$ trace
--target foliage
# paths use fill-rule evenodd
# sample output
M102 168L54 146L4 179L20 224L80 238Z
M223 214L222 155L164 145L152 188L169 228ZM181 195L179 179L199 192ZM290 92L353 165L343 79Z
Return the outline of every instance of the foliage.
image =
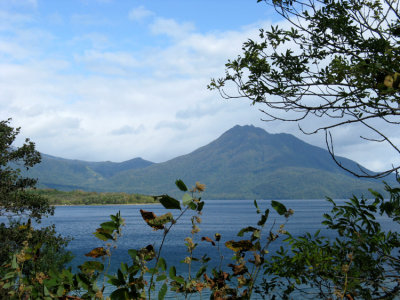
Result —
M398 231L400 218L400 189L386 186L390 194L390 199L385 201L381 194L371 191L374 199L369 199L353 197L343 205L338 205L331 199L327 199L332 203L333 207L330 214L324 214L325 219L323 223L330 230L335 232L336 239L329 239L320 235L319 230L313 234L307 233L296 238L288 232L285 240L289 248L282 247L271 259L270 263L264 265L264 272L269 275L264 278L264 293L268 295L276 295L281 298L286 298L294 292L297 297L306 298L315 298L316 293L320 299L330 299L334 297L338 299L394 299L400 295L400 254L400 235ZM383 217L393 219L393 227L383 229L379 221Z
M267 121L296 121L304 133L311 134L324 130L328 149L334 161L345 170L359 177L382 177L400 169L399 164L378 173L370 172L362 167L354 168L335 155L331 130L349 125L358 136L361 130L368 131L372 136L360 136L371 142L383 142L396 152L400 151L392 134L399 122L400 60L400 23L399 2L395 0L376 1L294 0L257 0L271 5L286 22L267 30L261 29L258 40L248 40L243 46L243 54L226 64L226 75L222 78L212 81L208 88L218 90L224 98L247 98L254 104L260 104ZM398 297L400 291L398 254L400 243L398 232L400 189L385 186L391 197L387 202L380 193L372 192L374 200L353 197L344 205L338 205L330 199L333 205L332 214L326 214L324 223L328 229L336 233L337 238L332 240L324 237L318 232L297 237L287 234L286 242L264 267L264 285L260 293L267 297L288 299L290 297L335 299L392 299ZM392 229L382 229L379 218L392 219ZM303 125L306 121L314 127L305 130Z
M330 130L339 126L352 125L362 125L372 136L364 138L372 141L385 143L399 154L395 139L389 137L399 121L400 81L400 50L399 46L400 38L399 2L395 0L376 1L358 0L339 1L331 0L257 0L270 4L287 22L280 26L273 26L268 30L260 29L259 40L248 40L243 46L243 54L236 59L226 63L226 77L211 81L209 88L218 90L224 98L247 98L254 104L261 104L267 120L299 121L310 120L309 124L317 124L316 128L301 130L311 134L321 130L325 131L327 144L333 158L336 159ZM369 172L361 168L350 168L336 160L343 168L360 177L381 177L399 169L398 165L377 174ZM322 122L315 122L317 118L323 118Z
M12 299L30 298L53 299L104 299L106 292L111 299L164 299L168 291L188 298L194 294L200 294L207 289L211 294L211 299L250 299L258 284L257 280L267 259L269 245L284 233L284 223L276 231L273 223L268 231L263 233L269 217L269 208L262 212L255 200L254 204L260 217L256 225L243 228L237 235L242 239L226 241L225 246L233 251L232 263L222 268L223 257L220 251L222 236L217 233L212 237L199 237L202 210L205 205L200 196L206 186L197 182L191 190L180 180L176 180L176 186L184 193L181 201L166 195L155 196L165 209L177 212L175 217L171 212L158 216L152 212L141 210L142 219L156 231L161 231L161 242L157 248L150 244L142 248L127 250L132 262L123 262L115 274L108 274L113 249L117 248L117 242L122 233L124 220L119 213L112 215L110 221L102 223L93 234L106 244L102 247L94 248L85 255L91 258L79 266L80 271L73 273L71 269L53 270L46 272L37 272L34 268L28 273L21 273L24 264L30 263L34 265L41 255L39 251L40 244L36 245L23 241L23 249L13 255L10 261L3 265L0 271L0 291L5 298ZM168 262L162 257L162 251L167 235L184 214L192 212L190 235L184 239L188 255L181 261L188 266L188 274L186 278L178 274L176 266L168 266ZM205 242L218 251L220 258L219 265L208 272L210 258L205 254L200 256L195 252L199 242ZM271 206L286 220L294 212L280 203L273 201ZM192 262L199 262L200 266L195 270Z
M0 121L0 216L10 215L14 216L23 214L36 220L40 220L43 215L47 215L53 213L53 209L46 200L45 198L39 196L26 193L26 188L33 188L36 183L35 179L20 176L21 168L12 168L11 164L28 169L36 164L40 162L40 153L36 151L34 143L27 139L23 145L17 148L12 145L20 131L20 127L15 129L9 125L11 119L4 121Z
M155 201L153 197L139 194L115 193L106 193L88 192L79 190L71 191L60 191L53 189L37 189L26 191L30 194L46 197L51 205L94 205L117 204L135 204L154 203Z
M45 216L53 214L54 210L50 205L47 199L39 195L27 192L27 189L33 189L37 180L21 176L21 167L28 169L40 162L40 153L36 151L34 143L27 139L21 147L14 147L13 143L20 131L20 128L15 129L9 125L11 119L4 121L0 121L0 216L5 216L9 217L8 223L0 223L0 265L9 260L10 254L22 251L24 248L23 242L37 246L34 252L41 252L40 257L35 258L35 263L29 262L25 264L19 271L25 275L34 272L47 271L52 268L61 268L71 257L63 248L66 244L68 240L56 235L54 227L47 227L40 229L33 229L31 225L32 220L38 222ZM27 220L24 222L17 218L24 216Z

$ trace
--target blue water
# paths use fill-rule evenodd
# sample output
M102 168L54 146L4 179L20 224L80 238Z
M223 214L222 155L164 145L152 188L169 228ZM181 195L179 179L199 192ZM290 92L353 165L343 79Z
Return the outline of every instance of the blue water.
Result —
M113 274L123 261L129 263L131 259L128 254L128 249L138 249L152 243L157 250L162 238L162 230L154 231L143 221L139 209L153 211L157 216L169 212L173 213L176 218L179 214L179 210L166 210L160 205L113 205L111 206L60 206L56 208L54 216L48 218L42 223L45 225L54 223L58 232L65 236L72 236L73 238L68 247L75 257L71 265L74 269L88 258L83 255L96 247L104 246L105 243L94 237L92 233L98 228L100 223L109 221L109 215L116 214L119 210L127 225L123 229L123 236L118 240L117 247L113 252L111 266L109 273ZM200 231L196 236L195 242L199 244L195 251L194 256L200 257L206 254L213 259L209 262L210 267L218 266L220 259L217 248L208 243L200 240L204 235L213 238L215 233L221 233L221 252L224 258L222 266L226 266L231 263L232 251L224 247L225 242L233 239L238 240L242 239L236 235L241 228L249 226L256 226L260 216L256 212L253 201L245 200L207 200L201 218ZM287 220L276 213L270 206L270 201L257 201L262 212L269 207L271 210L265 231L267 234L272 227L274 232L279 229L279 225L285 223L285 229L295 235L300 235L306 232L313 232L323 228L321 224L323 213L330 211L331 206L326 200L287 200L282 202L287 208L291 208L296 212ZM188 270L187 265L180 262L187 254L184 238L191 236L191 225L190 218L193 214L189 211L173 228L168 235L163 248L162 255L167 261L168 266L176 265L178 275L187 276ZM279 239L269 246L271 253L283 243ZM195 262L193 268L197 269ZM170 298L176 298L172 294Z
M74 269L88 258L83 255L96 247L104 246L105 243L95 238L92 233L98 228L100 223L110 220L109 215L120 212L126 223L122 237L118 240L117 247L113 252L111 266L109 273L113 273L120 265L121 261L130 263L130 258L128 254L128 249L138 249L152 244L157 250L162 238L162 230L154 231L144 222L139 211L141 209L153 212L157 215L161 215L169 211L173 213L175 217L179 214L179 210L166 210L160 205L114 205L110 206L62 206L56 207L55 214L43 221L42 225L55 224L57 232L67 237L74 237L68 247L75 257L71 264ZM201 231L196 235L199 246L195 251L194 256L200 257L205 254L212 258L209 266L216 266L219 262L218 249L207 242L199 241L203 235L213 238L215 233L220 233L222 237L221 242L224 259L223 265L231 264L232 251L222 246L226 241L234 239L238 240L243 238L237 237L237 233L241 228L249 226L256 226L259 217L252 201L244 200L211 200L206 202L201 218L202 222L199 226ZM273 225L273 230L277 232L279 225L286 222L285 229L294 235L300 235L306 232L313 233L322 228L321 233L329 236L330 232L326 231L321 223L324 213L330 212L331 204L324 200L283 200L281 202L288 208L292 208L295 213L287 220L272 209L265 229L266 233ZM187 265L180 263L187 254L184 239L190 236L191 227L190 218L192 214L188 213L176 224L168 235L161 255L168 261L168 266L175 265L179 275L187 275ZM270 207L270 201L258 201L259 206L262 211ZM279 238L271 246L269 250L272 252L283 244Z
M160 205L112 205L110 206L62 206L56 207L54 216L48 218L42 223L45 225L54 223L58 232L64 236L70 236L74 238L67 247L76 257L72 265L77 265L86 259L85 254L95 247L104 246L103 242L94 237L92 233L98 228L100 223L110 220L109 215L116 214L119 210L127 225L123 227L123 236L118 240L117 247L112 254L113 266L119 266L121 261L130 260L126 250L139 248L152 244L157 248L162 238L162 230L154 231L144 222L140 214L139 209L153 211L157 216L170 211L177 217L180 210L166 210ZM199 226L201 231L197 235L199 245L195 252L201 254L207 253L211 257L216 255L218 250L209 243L199 241L202 236L213 237L216 232L222 234L221 243L234 239L238 239L237 232L242 228L248 226L256 226L259 217L252 201L242 200L211 200L206 202L201 218L202 222ZM322 214L330 210L330 204L324 200L290 200L281 202L288 208L294 209L295 213L287 222L284 228L296 236L306 232L313 232L321 228ZM164 244L162 256L175 265L187 255L183 240L190 235L191 227L190 218L192 214L188 212L171 230ZM278 231L279 225L286 222L286 218L277 215L272 208L266 228L268 230L275 222L274 229ZM258 201L260 209L270 208L270 201ZM232 255L231 250L225 249L224 256L229 260ZM279 240L272 246L277 247L281 244Z

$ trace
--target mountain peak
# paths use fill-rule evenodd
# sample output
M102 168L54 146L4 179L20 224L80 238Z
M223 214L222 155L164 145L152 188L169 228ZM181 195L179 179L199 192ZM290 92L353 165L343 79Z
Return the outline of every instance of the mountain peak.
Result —
M255 127L254 125L236 125L224 133L235 134L256 133L257 134L269 134L268 132L263 129L259 127Z
M322 198L326 196L334 198L344 198L351 195L364 193L370 188L382 191L382 184L366 180L356 179L338 167L332 160L327 150L308 144L290 134L271 134L261 128L250 125L236 125L208 144L188 154L180 156L162 163L153 163L137 158L119 163L92 163L68 160L57 160L44 156L41 164L33 169L33 177L39 178L39 184L43 187L56 187L62 189L82 189L94 191L113 191L148 194L152 195L166 193L177 196L174 182L178 177L188 184L198 181L208 185L204 197L211 199L267 199ZM339 157L349 168L359 168L355 162Z

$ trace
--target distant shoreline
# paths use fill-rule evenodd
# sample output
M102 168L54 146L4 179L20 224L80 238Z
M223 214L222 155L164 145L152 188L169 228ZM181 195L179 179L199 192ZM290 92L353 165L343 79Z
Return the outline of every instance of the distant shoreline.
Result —
M126 206L131 205L135 206L140 205L160 205L160 203L153 202L155 203L124 203L106 204L101 204L103 203L95 204L50 204L51 206L58 207L79 206L111 206L122 205Z
M108 205L128 205L151 204L157 204L158 202L151 196L139 194L118 193L92 192L79 190L71 191L61 191L53 189L36 189L34 190L29 190L28 193L46 198L51 206L75 206Z

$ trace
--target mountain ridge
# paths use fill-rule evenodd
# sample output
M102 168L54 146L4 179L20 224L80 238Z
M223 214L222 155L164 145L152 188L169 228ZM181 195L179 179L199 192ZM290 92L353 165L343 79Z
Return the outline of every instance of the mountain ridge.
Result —
M43 163L32 169L30 175L39 178L39 187L50 188L57 188L62 190L77 189L102 192L128 192L154 195L167 193L178 196L174 181L179 178L189 185L199 181L208 185L203 197L209 199L277 199L322 198L326 196L334 198L346 198L356 194L368 194L369 187L383 192L383 184L377 181L357 179L336 165L327 150L306 143L290 134L271 134L260 128L249 125L242 126L236 125L211 142L189 153L161 163L154 163L138 158L119 163L105 162L88 162L53 158L47 155L43 155ZM345 158L338 157L348 168L358 168L358 163ZM58 176L54 174L58 167Z

